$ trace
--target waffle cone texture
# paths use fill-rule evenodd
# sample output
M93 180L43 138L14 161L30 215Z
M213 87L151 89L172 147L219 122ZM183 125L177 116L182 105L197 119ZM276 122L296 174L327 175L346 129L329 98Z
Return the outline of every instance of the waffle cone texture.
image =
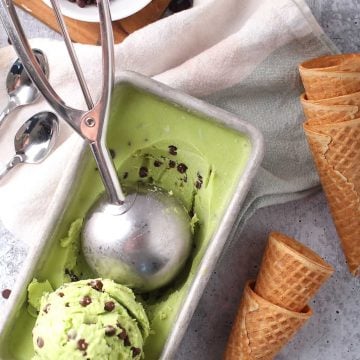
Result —
M360 54L345 54L343 55L335 55L325 56L310 60L303 63L299 67L300 74L306 91L306 95L309 100L315 100L331 98L358 92L360 91Z
M305 92L301 99L306 119L304 129L320 178L330 209L346 258L350 272L356 276L360 276L360 96L358 78L360 78L360 54L345 54L339 55L327 56L311 60L300 65L300 73L304 84Z
M314 252L310 249L294 239L283 234L275 232L271 232L268 241L263 257L256 283L255 292L260 296L274 304L292 311L299 312L303 310L309 301L317 292L322 285L333 274L333 268Z
M256 282L251 280L246 284L240 305L230 335L223 360L271 360L294 335L298 330L311 316L312 312L307 303L315 294L333 272L333 268L323 260L313 251L296 240L277 232L272 232L269 236L267 246L263 256L262 262Z
M307 306L300 312L293 312L275 305L259 296L254 291L254 281L249 281L245 287L242 299L230 336L224 357L224 360L271 360L279 351L293 336L297 331L312 315L312 310Z

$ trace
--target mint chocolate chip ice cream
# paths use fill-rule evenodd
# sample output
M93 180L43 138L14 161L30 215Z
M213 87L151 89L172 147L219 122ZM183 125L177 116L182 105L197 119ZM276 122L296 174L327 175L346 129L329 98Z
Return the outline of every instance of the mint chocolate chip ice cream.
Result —
M44 294L41 300L39 314L33 332L33 342L35 353L34 359L64 359L68 360L85 359L107 360L130 359L140 359L144 356L142 349L145 340L149 333L149 322L141 304L136 301L133 292L128 288L107 279L95 279L93 280L84 280L65 284L53 292Z
M212 237L222 220L240 178L248 161L252 146L247 134L240 134L203 116L145 93L128 84L122 84L114 89L111 117L109 121L108 146L115 151L114 161L123 185L131 187L140 181L158 186L169 192L185 205L192 219L191 224L194 230L194 248L185 268L173 282L166 288L141 296L152 330L146 341L143 351L146 360L155 360L159 359L191 287L205 253L211 244ZM65 283L95 277L83 258L80 245L82 222L89 209L104 190L94 161L85 161L85 166L64 213L52 235L42 259L33 275L39 281L30 285L28 299L19 310L19 314L13 322L13 327L0 342L0 354L6 354L5 359L20 360L29 360L35 355L31 331L37 318L38 303L36 297L41 297L43 292L50 292ZM42 350L47 347L47 340L45 336ZM90 310L93 303L80 309ZM41 351L34 340L37 355ZM73 360L72 353L69 357L63 356L67 360Z

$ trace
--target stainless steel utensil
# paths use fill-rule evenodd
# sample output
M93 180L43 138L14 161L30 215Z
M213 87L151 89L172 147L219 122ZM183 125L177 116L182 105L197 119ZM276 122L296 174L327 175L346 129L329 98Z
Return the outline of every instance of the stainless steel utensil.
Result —
M85 223L83 234L83 251L87 260L97 272L105 277L116 279L121 279L123 283L144 291L149 291L162 286L172 280L187 259L191 250L191 238L190 219L183 206L166 192L154 186L140 186L125 197L124 205L118 206L109 204L106 198L102 197L90 212Z
M0 126L2 125L9 114L14 110L19 107L33 103L39 98L40 94L37 88L28 76L21 60L18 58L13 64L10 69L6 79L6 85L9 98L7 104L0 114ZM42 71L47 78L49 74L49 69L46 57L42 51L38 49L33 49L36 58L39 63Z
M103 62L102 68L103 78L101 97L93 107L88 91L82 89L90 111L84 111L68 107L55 92L42 72L28 44L11 0L0 0L0 13L5 29L32 79L40 91L54 109L63 118L88 142L95 159L107 193L107 201L102 201L90 211L85 222L82 238L83 252L90 266L99 276L110 277L119 282L124 283L141 291L148 291L164 285L176 276L190 254L192 236L189 217L184 209L174 197L157 190L142 189L133 196L125 197L119 183L115 169L105 143L111 93L113 85L114 69L113 37L109 4L109 0L99 0L98 5L99 12ZM84 80L67 32L64 28L62 17L57 0L52 0L79 82L83 85ZM102 265L107 262L112 271L106 271L104 265L98 266L100 257ZM166 214L166 221L158 220ZM169 250L167 246L170 241L172 246Z
M12 169L16 166L22 163L26 163L33 164L42 162L47 157L54 145L59 129L58 118L53 112L41 112L34 115L21 126L15 135L14 144L16 154L14 156L8 163L3 170L0 170L0 180Z

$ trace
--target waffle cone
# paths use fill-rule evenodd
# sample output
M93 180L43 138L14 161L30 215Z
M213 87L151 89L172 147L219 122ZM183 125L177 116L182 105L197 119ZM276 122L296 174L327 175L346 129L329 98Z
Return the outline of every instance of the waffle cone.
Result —
M317 100L341 96L360 91L360 72L333 72L319 71L311 69L305 69L300 66L300 73L303 83L305 89L306 95L309 100Z
M334 123L351 120L360 117L360 92L335 98L319 100L308 100L303 93L300 99L306 119L313 125L317 125L330 123Z
M267 246L263 256L262 262L256 282L255 291L258 295L274 304L292 311L298 312L302 310L323 284L333 273L333 268L328 264L319 256L309 248L297 241L280 233L272 232L269 236Z
M360 118L344 122L322 125L314 125L308 122L304 124L304 128L318 171L323 188L329 204L330 209L347 261L350 270L353 275L360 275Z
M309 100L306 95L305 92L301 97L301 99L303 99L307 102L309 102L313 104L324 105L350 105L359 107L360 105L360 92L355 92L357 93L351 93L346 95L330 98L321 99L317 100Z
M224 356L224 360L271 360L279 351L292 337L301 326L311 317L312 313L311 309L307 306L300 312L293 312L282 308L267 301L258 295L253 291L254 281L246 283L240 306L233 325Z
M307 98L310 100L315 100L331 98L342 96L360 91L360 54L346 54L340 55L335 55L324 56L304 62L299 67L300 74L303 82Z
M327 55L319 57L306 61L301 64L301 68L308 69L313 69L318 71L331 72L360 72L360 54L356 53L351 54L343 54Z

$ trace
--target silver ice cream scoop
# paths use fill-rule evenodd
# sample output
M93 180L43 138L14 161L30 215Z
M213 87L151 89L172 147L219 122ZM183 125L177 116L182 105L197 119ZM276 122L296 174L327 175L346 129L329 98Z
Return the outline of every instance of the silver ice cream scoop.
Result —
M107 195L103 200L93 206L87 216L82 235L82 245L85 257L92 269L101 277L110 277L117 282L126 284L140 291L149 291L164 285L173 279L183 266L190 253L192 240L189 217L184 209L174 197L159 189L142 188L125 197L120 185L115 168L105 144L109 108L114 76L114 60L113 37L109 4L109 0L102 0L98 2L103 60L102 70L103 76L102 92L97 103L93 104L77 59L58 4L58 0L50 0L57 16L63 36L89 109L85 111L72 108L66 105L53 89L42 72L31 51L18 19L12 3L5 0L0 0L0 15L10 38L34 83L56 112L72 126L74 130L88 142L98 167Z

